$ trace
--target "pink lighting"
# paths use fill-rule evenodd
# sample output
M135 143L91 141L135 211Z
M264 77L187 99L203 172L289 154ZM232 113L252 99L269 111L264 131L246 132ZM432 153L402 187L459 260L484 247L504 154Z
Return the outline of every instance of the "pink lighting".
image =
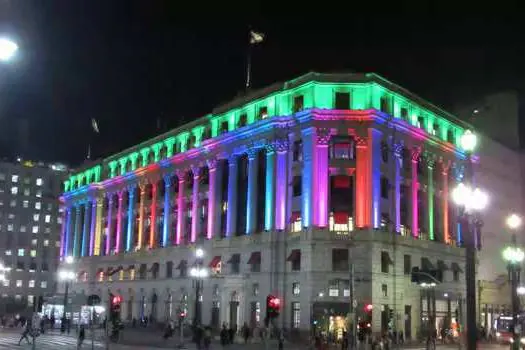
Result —
M177 229L175 242L177 245L181 244L183 234L184 226L184 221L185 221L184 217L185 207L184 194L185 188L184 190L185 185L184 174L179 172L178 177L178 186L177 211L178 216L177 217Z
M216 162L208 162L209 170L209 181L208 204L207 227L207 238L212 239L215 231L214 224L215 216L217 215L215 211L216 189Z
M286 164L287 152L282 150L277 152L277 165L276 188L276 229L280 230L284 230L286 226L286 211L285 213L286 205L286 197L287 177Z
M118 191L118 202L117 217L116 238L115 247L114 249L117 254L120 252L121 241L122 229L122 222L123 196L124 192L120 191L119 193Z
M316 182L316 193L317 201L314 205L314 208L317 207L316 226L321 227L328 227L328 178L329 174L328 161L328 153L329 131L330 130L324 129L322 130L318 130L316 146L315 147L315 165L314 170L316 173L315 184Z
M420 151L416 149L412 153L411 164L411 168L412 182L411 186L412 202L412 234L415 238L419 236L418 219L418 191L419 187L418 176L418 163Z

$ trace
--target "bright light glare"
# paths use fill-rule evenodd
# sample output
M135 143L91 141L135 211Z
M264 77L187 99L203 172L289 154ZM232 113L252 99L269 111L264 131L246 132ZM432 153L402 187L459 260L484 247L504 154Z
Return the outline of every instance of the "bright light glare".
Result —
M62 280L72 280L75 278L75 274L73 271L61 270L57 273L59 274L59 279Z
M204 256L204 252L203 249L199 248L197 248L195 252L196 257L199 258L203 257Z
M65 257L65 261L68 265L69 264L73 263L74 259L72 256L67 256Z
M508 227L512 229L516 229L521 226L522 220L519 216L515 214L512 214L508 216L506 222Z
M521 286L517 287L517 294L520 295L525 295L525 286Z
M503 252L503 256L504 260L510 263L517 263L522 262L525 257L525 253L520 248L516 247L506 247Z
M478 188L476 188L473 190L462 183L460 183L453 189L452 194L452 199L457 205L464 206L467 211L476 210L476 211L483 210L487 206L488 202L488 198L487 194L482 191Z
M469 130L466 130L462 136L461 137L460 142L462 149L468 152L472 152L475 148L477 144L477 136Z
M4 38L0 38L0 61L7 61L11 59L15 54L18 49L18 45L14 42L8 39Z
M194 267L190 269L190 276L197 278L206 278L208 275L208 271L204 268L198 268Z

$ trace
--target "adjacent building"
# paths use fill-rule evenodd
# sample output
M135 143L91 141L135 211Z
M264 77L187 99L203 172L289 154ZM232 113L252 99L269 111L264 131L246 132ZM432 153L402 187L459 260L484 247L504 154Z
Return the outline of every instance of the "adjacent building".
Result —
M53 295L55 291L56 268L58 263L58 256L62 223L58 199L62 190L62 182L66 178L67 170L63 164L49 164L20 159L14 160L0 160L0 261L6 270L3 274L4 278L0 283L0 313L14 313L31 311L39 296Z
M407 338L414 338L428 320L428 309L435 311L438 328L449 322L455 328L462 317L465 294L463 234L454 204L450 200L450 192L464 176L465 155L457 144L468 125L421 98L375 74L309 74L250 93L214 110L211 114L74 172L64 183L64 224L61 239L61 257L73 256L77 279L70 289L77 295L99 294L107 302L109 293L123 296L121 319L130 321L144 317L161 322L176 318L179 310L187 312L189 320L195 316L194 302L200 301L203 323L218 327L223 323L256 325L264 321L266 297L271 294L282 298L282 310L278 322L285 327L307 332L312 326L342 334L350 311L350 294L355 295L357 317L374 331L401 330ZM189 272L196 263L195 247L205 250L204 263L209 272L198 298ZM413 267L440 272L443 281L429 290L410 282Z

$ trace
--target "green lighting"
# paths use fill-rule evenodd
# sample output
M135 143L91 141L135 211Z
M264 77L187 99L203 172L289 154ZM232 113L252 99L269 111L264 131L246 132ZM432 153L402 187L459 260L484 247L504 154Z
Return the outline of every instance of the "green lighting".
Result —
M209 127L213 138L220 136L220 129L223 122L228 122L228 131L236 131L241 114L246 114L248 125L258 120L260 108L266 107L267 113L266 118L291 115L294 107L295 97L302 96L304 109L316 108L323 109L335 109L335 94L339 92L350 93L350 107L354 110L381 109L381 98L386 98L389 112L396 118L401 118L401 109L407 109L406 120L414 126L419 124L418 116L423 122L421 128L431 133L435 123L439 131L434 137L448 142L449 129L453 137L452 143L458 147L465 128L453 116L439 109L400 87L375 74L335 77L332 83L330 75L314 74L300 77L282 84L280 88L267 88L271 90L267 95L253 99L219 114L210 114L197 120L191 130L175 129L161 141L157 138L143 143L115 156L107 158L100 164L83 171L83 178L72 175L64 186L66 192L91 183L101 181L102 172L111 178L125 173L128 159L132 171L138 167L137 161L140 156L140 166L145 167L152 161L156 162L173 156L177 151L184 152L188 150L188 138L192 135L194 139L193 147L201 147L204 130ZM154 160L149 159L152 151ZM435 143L435 139L428 142Z
M503 259L511 264L518 263L522 262L525 257L525 254L521 248L517 247L508 247L504 249L503 254Z

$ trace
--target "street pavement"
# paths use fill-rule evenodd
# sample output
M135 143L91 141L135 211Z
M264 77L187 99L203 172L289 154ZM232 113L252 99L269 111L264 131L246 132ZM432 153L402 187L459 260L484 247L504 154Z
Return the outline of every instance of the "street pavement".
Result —
M58 332L48 332L36 338L35 350L72 350L77 349L77 343L75 331L68 335L63 335ZM149 339L151 343L140 342L139 344L132 344L128 341L135 339L130 339L124 344L110 344L109 350L136 350L169 349L176 349L180 341L174 340L162 343L154 341L153 337L144 336L145 333L140 331L136 332L128 332L128 338L130 333L141 334L143 339ZM22 329L0 329L0 350L11 349L21 349L28 350L33 348L24 340L21 346L18 346L18 342ZM255 344L235 344L227 346L224 350L273 350L278 348L276 342L270 342L267 347L263 344L259 343ZM478 349L487 350L508 350L508 346L493 344L478 344ZM284 350L309 350L309 346L285 343ZM105 346L97 334L97 340L95 340L93 350L99 350L105 349ZM438 345L436 350L459 350L457 345ZM81 349L92 349L91 345L91 341L89 337L90 333L87 331L85 341ZM396 349L425 350L424 346L419 346L414 346L398 348ZM195 345L187 340L184 348L190 350L197 350ZM211 350L222 350L222 346L215 342L211 345ZM331 350L341 349L341 346L329 348ZM392 350L396 350L395 346Z

